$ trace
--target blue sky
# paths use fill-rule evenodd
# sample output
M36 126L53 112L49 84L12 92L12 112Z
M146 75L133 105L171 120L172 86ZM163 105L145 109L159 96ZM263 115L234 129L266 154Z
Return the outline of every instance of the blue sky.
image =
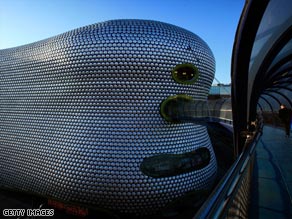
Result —
M0 0L0 49L8 48L23 45L57 35L70 30L83 26L107 20L124 18L133 19L147 19L156 20L173 24L184 28L191 31L201 37L209 46L214 54L216 62L216 70L215 77L222 83L231 83L230 74L232 49L236 30L242 9L244 5L244 0Z

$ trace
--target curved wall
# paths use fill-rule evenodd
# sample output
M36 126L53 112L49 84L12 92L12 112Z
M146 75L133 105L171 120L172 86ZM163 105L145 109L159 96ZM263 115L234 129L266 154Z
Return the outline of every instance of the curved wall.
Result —
M164 120L159 113L160 103L168 97L179 94L186 94L200 100L206 100L214 75L214 58L208 46L197 35L178 27L160 22L141 20L114 20L84 27L32 44L0 51L0 121L0 185L35 193L65 201L85 204L127 213L144 214L152 213L189 191L202 189L210 187L216 175L217 166L215 157L205 126L189 123L171 123ZM185 154L203 147L210 151L210 162L201 169L175 174L171 176L152 177L142 173L140 167L145 158L163 154L178 155ZM179 84L172 77L172 70L177 64L192 63L199 69L199 76L195 84Z

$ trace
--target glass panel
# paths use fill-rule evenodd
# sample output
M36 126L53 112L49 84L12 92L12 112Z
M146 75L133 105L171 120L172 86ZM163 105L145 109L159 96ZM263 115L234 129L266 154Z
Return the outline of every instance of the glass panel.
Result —
M205 167L209 164L210 160L210 153L208 149L203 147L194 151L182 154L163 154L150 157L144 159L140 167L141 171L146 175L156 178L173 176L193 171L201 169Z
M267 54L278 39L282 34L284 32L291 26L292 14L291 16L292 1L288 0L271 0L268 5L260 24L253 47L249 67L249 78L248 99L250 99L252 90L253 82L258 72L259 68ZM285 55L289 50L291 55L291 41L289 44L284 48L282 50L279 54L276 59L273 63L274 64L281 58ZM285 7L282 6L285 5Z
M197 80L199 76L199 72L197 68L197 67L190 63L183 63L185 64L180 64L175 67L172 71L172 76L175 81L182 84L194 84Z
M288 55L292 54L292 38L283 48L276 57L273 61L269 69L269 70L282 59L286 57Z

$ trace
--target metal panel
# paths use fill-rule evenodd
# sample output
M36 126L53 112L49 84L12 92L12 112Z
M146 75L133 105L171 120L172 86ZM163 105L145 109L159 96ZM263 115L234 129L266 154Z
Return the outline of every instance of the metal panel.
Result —
M118 211L125 213L146 214L154 213L175 199L190 191L210 188L216 176L217 166L215 156L205 126L188 123L173 124L164 120L159 113L160 103L168 97L178 94L187 94L199 100L206 100L214 75L215 63L213 55L206 43L196 35L179 27L159 22L140 20L114 20L84 27L32 44L0 51L0 103L0 172L1 178L0 185L59 199L64 201L80 203ZM169 177L154 178L143 174L140 169L140 165L144 158L160 154L182 154L202 147L207 148L211 156L210 163L202 169ZM192 63L197 67L200 73L196 83L189 85L177 83L172 77L171 71L177 64Z

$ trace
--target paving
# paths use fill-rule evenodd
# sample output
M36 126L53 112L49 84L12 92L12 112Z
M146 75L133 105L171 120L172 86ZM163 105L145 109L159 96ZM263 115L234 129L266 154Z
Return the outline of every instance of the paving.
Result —
M251 190L251 206L249 214L249 218L256 219L287 219L292 218L292 136L286 139L284 130L266 125L263 130L263 135L256 147L255 159Z

